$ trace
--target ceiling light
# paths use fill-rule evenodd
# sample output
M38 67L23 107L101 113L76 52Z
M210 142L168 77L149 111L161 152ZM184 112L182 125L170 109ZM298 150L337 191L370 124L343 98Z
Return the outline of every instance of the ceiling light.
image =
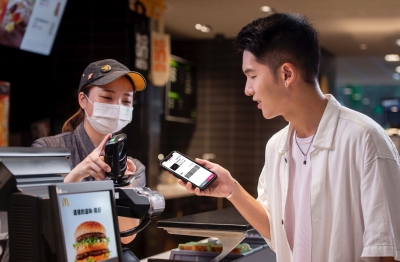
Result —
M202 32L207 33L211 32L211 26L201 24L197 24L196 23L195 28L198 30Z
M400 58L398 54L389 54L385 56L385 60L389 62L393 62L400 61Z
M396 45L400 46L400 39L397 39L396 41Z
M260 9L261 12L267 13L271 13L272 12L272 8L268 6L261 6Z
M400 74L398 73L394 73L392 77L394 78L392 79L399 80L400 80Z
M203 25L200 30L205 33L207 33L211 31L211 27L206 25Z
M393 112L398 112L398 107L393 106L395 107L391 107L390 111Z
M356 93L352 95L352 99L358 101L358 100L362 100L362 94Z
M362 104L367 105L371 104L370 103L370 99L366 98L363 98L362 100Z
M354 91L350 88L343 88L342 92L343 90L343 94L347 95L351 95L353 92Z
M361 50L366 50L368 48L367 44L361 44L360 47Z
M397 66L395 70L397 73L400 73L400 66Z

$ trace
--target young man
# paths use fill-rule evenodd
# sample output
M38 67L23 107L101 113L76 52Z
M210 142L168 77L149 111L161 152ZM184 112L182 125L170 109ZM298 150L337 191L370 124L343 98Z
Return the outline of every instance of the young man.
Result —
M264 237L271 248L276 252L277 260L282 262L299 261L333 262L338 261L389 261L400 260L400 210L398 202L400 198L400 172L399 155L390 139L379 125L368 117L340 105L332 95L323 95L317 81L320 59L320 47L317 32L302 15L295 14L275 14L257 19L243 28L236 38L237 47L243 52L243 71L247 78L245 94L252 97L266 119L282 115L290 124L274 135L266 144L265 163L259 179L257 200L250 196L230 174L227 170L216 164L200 159L196 161L218 174L218 179L203 191L192 189L190 184L179 183L192 192L202 196L227 197L252 226Z

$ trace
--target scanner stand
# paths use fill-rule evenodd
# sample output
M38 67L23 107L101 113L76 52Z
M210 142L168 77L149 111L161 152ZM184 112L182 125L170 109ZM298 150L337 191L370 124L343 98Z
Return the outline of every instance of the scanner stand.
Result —
M222 244L223 248L222 252L218 256L214 258L211 262L219 262L235 248L246 236L247 231L237 232L228 231L210 230L195 229L175 228L164 228L168 233L172 234L181 235L185 235L203 237L214 237L219 239Z
M162 228L171 234L181 235L198 236L196 237L218 238L222 245L222 252L213 258L211 262L217 262L221 261L239 244L247 237L250 235L250 231L254 230L253 228L234 207L224 209L206 212L197 214L162 220L157 221L157 227Z
M138 262L140 261L132 252L129 248L122 248L122 261L125 262Z

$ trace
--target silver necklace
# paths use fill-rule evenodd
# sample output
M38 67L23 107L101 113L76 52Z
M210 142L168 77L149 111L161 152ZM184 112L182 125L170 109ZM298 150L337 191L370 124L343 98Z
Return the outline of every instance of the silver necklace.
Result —
M309 151L311 146L316 133L313 136L309 146L306 153L303 152L300 146L297 141L297 130L295 134L295 139L296 143L298 146L298 147L303 155L304 155L304 159L303 164L306 165L307 161L307 155Z

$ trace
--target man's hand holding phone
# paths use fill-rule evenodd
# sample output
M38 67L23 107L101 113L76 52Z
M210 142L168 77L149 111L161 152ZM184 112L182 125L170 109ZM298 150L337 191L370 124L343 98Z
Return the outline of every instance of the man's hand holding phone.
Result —
M229 195L233 192L236 180L232 177L229 171L219 165L203 159L196 158L195 161L202 166L217 174L218 174L218 178L206 188L203 190L201 190L197 187L193 188L190 182L186 183L180 179L178 181L179 185L186 187L187 191L195 194L199 196L227 197Z
M191 182L189 183L194 187L200 188L198 190L203 190L216 180L218 174L200 165L193 160L188 157L177 151L173 151L160 162L160 167L173 175L185 183Z

